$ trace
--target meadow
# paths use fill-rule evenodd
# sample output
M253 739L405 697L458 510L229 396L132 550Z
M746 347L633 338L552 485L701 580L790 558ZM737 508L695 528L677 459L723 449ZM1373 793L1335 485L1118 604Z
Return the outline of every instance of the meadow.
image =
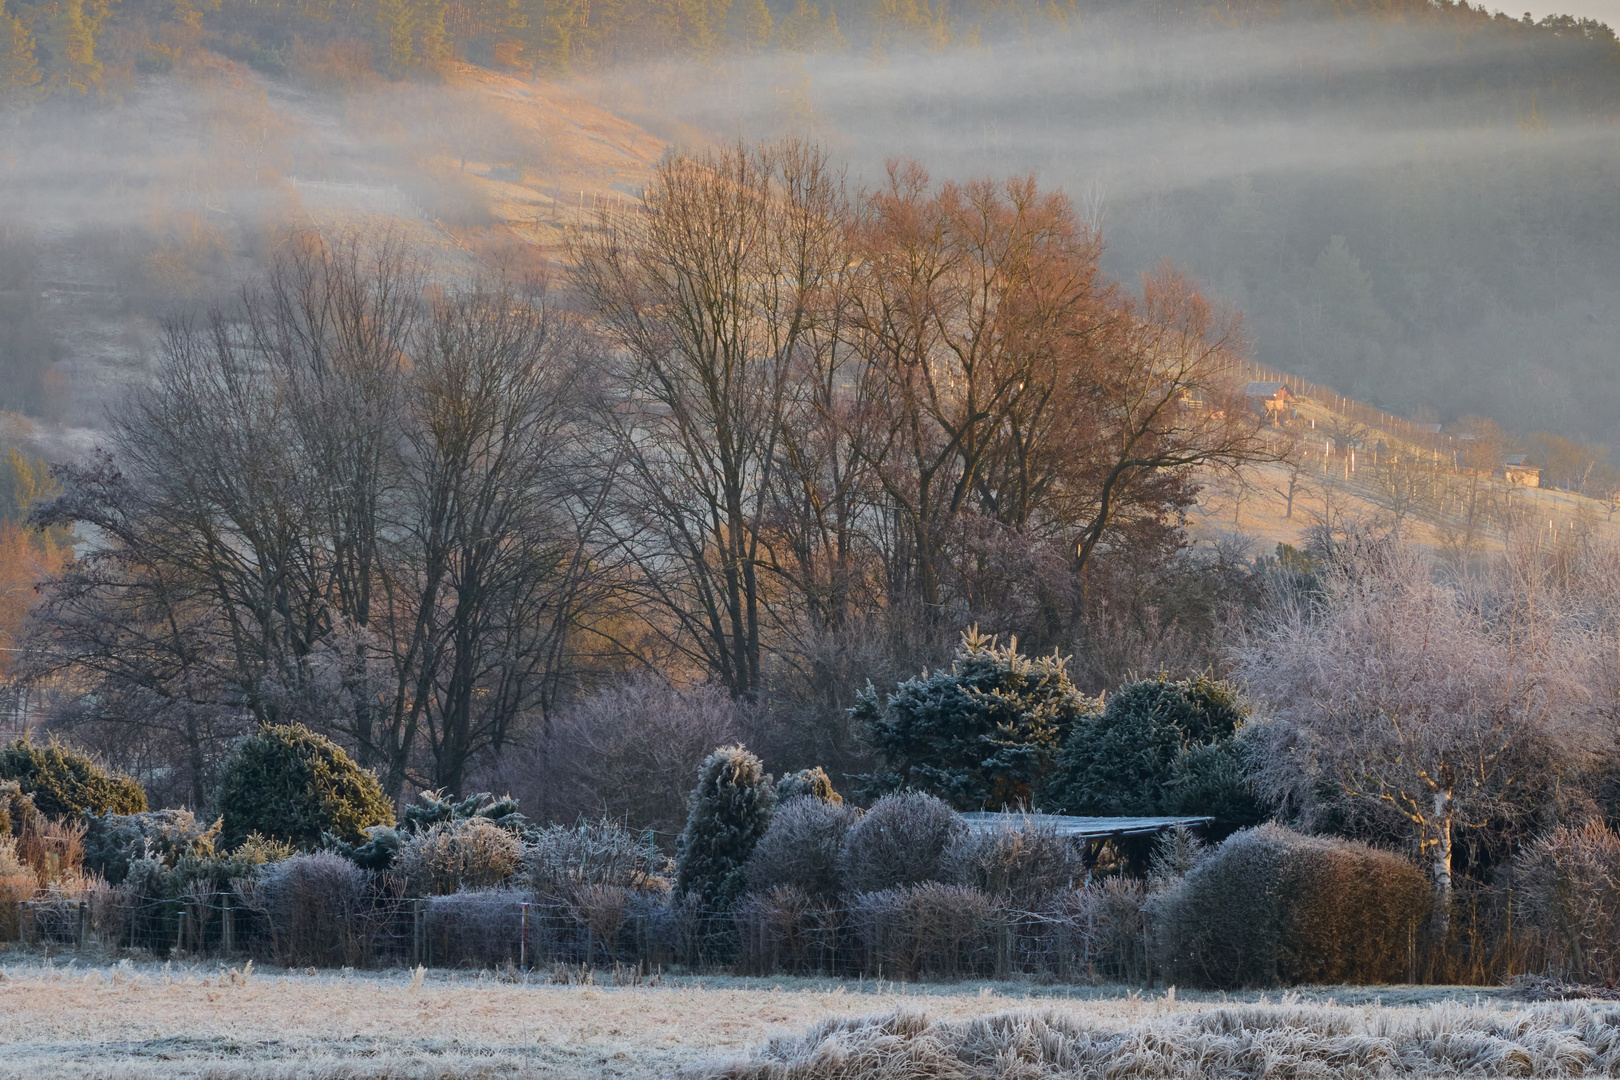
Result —
M287 1078L425 1080L498 1077L843 1076L1043 1076L1050 1066L1081 1069L1077 1039L1113 1060L1133 1046L1141 1067L1127 1075L1254 1076L1257 1059L1296 1075L1321 1074L1327 1066L1300 1047L1331 1054L1336 1075L1355 1075L1382 1061L1397 1076L1421 1065L1425 1075L1611 1075L1620 1029L1600 1004L1526 1005L1499 989L1426 987L1320 988L1270 996L1008 982L942 984L712 976L645 977L561 969L540 972L332 971L152 963L86 964L34 958L0 965L0 1078L54 1078L264 1080ZM1201 1056L1193 1064L1141 1058L1153 1046ZM974 1041L1007 1041L973 1066ZM1040 1064L1041 1049L1073 1059ZM1007 1056L1021 1036L1034 1041ZM943 1060L967 1050L966 1064Z

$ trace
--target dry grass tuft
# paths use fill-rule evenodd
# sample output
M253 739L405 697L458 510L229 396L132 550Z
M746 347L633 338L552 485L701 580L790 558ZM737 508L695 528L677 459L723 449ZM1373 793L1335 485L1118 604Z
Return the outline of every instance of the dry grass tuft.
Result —
M1620 1068L1620 1006L1564 1002L1511 1012L1448 1003L1406 1012L1296 1005L1236 1005L1194 1013L1160 1016L1126 1027L1111 1027L1081 1013L1034 1009L931 1024L923 1014L902 1009L876 1017L824 1020L802 1034L770 1040L749 1059L713 1070L711 1080L1054 1080L1060 1077L1199 1078L1317 1077L1350 1080L1366 1077L1532 1077L1613 1076Z

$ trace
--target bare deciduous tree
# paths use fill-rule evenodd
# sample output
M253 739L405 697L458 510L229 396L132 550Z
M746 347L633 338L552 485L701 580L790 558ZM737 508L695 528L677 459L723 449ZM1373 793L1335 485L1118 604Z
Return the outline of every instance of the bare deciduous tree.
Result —
M504 740L515 718L554 705L596 566L589 557L596 500L581 488L570 452L578 443L578 338L542 304L507 287L478 289L429 305L416 262L394 236L297 236L286 243L265 286L204 323L171 326L156 383L114 420L111 452L89 467L65 469L63 494L37 513L40 523L92 525L98 542L48 593L30 657L32 675L71 670L91 675L100 699L118 698L130 723L173 727L183 738L195 805L207 800L208 756L245 723L300 719L339 737L398 794L417 765L425 733L431 766L412 777L427 786L459 787L472 754Z
M1237 668L1272 717L1257 776L1266 793L1306 823L1326 809L1317 786L1325 783L1348 799L1387 807L1405 821L1413 847L1430 865L1443 927L1453 886L1453 855L1458 833L1515 814L1539 777L1553 777L1596 747L1584 724L1583 665L1590 654L1590 636L1558 623L1533 595L1497 595L1489 601L1434 582L1411 550L1384 544L1346 559L1329 573L1321 602L1296 607L1240 649Z
M763 530L781 444L783 411L795 354L810 332L817 290L825 286L820 237L836 180L819 150L793 143L770 147L739 146L696 157L672 156L660 165L648 193L645 215L606 215L570 240L577 284L603 325L620 362L611 379L620 390L605 403L600 419L618 468L615 522L620 540L636 561L640 593L657 612L652 624L735 695L752 696L761 686L771 555Z

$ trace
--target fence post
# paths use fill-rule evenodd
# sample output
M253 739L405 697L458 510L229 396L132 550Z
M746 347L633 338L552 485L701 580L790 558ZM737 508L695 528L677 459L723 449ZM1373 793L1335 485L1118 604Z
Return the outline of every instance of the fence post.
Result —
M183 954L187 935L189 916L189 906L182 901L178 901L178 914L176 938L171 952Z
M530 902L521 902L520 956L520 969L526 972L528 968L527 962L530 913Z
M229 957L235 954L234 931L234 908L231 892L220 893L221 901L221 948L224 956Z
M78 919L75 944L78 951L83 951L88 933L89 909L87 900L80 900L78 907Z

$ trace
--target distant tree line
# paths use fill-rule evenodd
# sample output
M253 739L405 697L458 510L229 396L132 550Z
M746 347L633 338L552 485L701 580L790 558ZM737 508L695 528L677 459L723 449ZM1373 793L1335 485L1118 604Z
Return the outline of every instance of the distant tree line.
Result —
M1321 0L1226 5L1220 13L1165 0L1130 5L1116 0L976 0L958 5L935 0L675 0L649 4L630 0L339 0L288 6L222 0L157 4L147 0L9 0L0 14L0 93L12 96L84 94L139 72L164 71L199 45L277 73L322 64L361 68L397 77L453 59L536 73L562 74L617 64L664 60L709 60L770 50L787 53L864 52L971 47L1010 40L1032 46L1050 37L1084 33L1119 16L1153 34L1192 28L1237 31L1269 23L1343 20L1344 8ZM1551 91L1570 94L1569 66L1612 65L1613 34L1598 22L1565 16L1520 21L1450 0L1397 0L1354 13L1389 34L1440 34L1463 46L1482 33L1520 48L1518 68ZM1575 94L1592 92L1575 80Z

